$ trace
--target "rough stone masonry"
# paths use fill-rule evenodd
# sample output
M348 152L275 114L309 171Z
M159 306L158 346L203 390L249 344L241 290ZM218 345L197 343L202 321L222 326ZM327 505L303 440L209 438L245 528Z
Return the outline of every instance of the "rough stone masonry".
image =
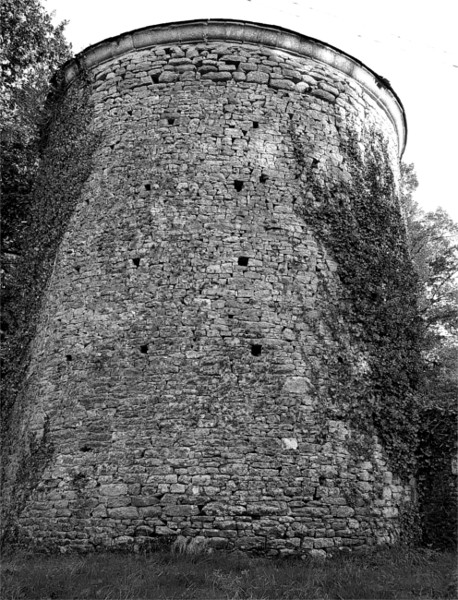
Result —
M305 193L311 172L321 185L352 180L343 145L353 135L363 161L377 133L386 141L391 170L397 174L406 136L403 107L389 86L357 60L328 45L281 28L239 21L212 20L168 24L131 32L90 47L61 69L63 102L84 93L92 112L88 128L100 140L92 158L92 165L55 256L29 358L27 374L12 420L16 444L10 458L6 496L23 481L26 452L45 443L47 451L35 466L32 481L13 519L18 541L51 550L142 549L162 540L197 538L205 547L259 551L271 555L310 553L318 555L341 548L366 547L399 539L402 512L413 503L413 487L394 476L381 441L374 435L368 452L357 450L361 435L339 411L325 410L332 383L328 363L344 345L352 373L368 370L367 347L354 341L346 326L338 261L300 212L300 203L321 201L311 192ZM339 322L339 337L331 324Z

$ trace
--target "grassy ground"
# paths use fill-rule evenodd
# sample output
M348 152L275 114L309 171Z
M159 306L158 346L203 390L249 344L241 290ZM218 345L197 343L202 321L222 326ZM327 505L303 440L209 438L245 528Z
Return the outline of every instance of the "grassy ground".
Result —
M210 600L231 599L272 600L331 599L341 600L372 599L458 599L455 581L456 554L423 550L391 549L365 555L347 555L325 560L276 559L250 558L245 556L216 554L193 556L159 553L144 555L101 554L81 556L51 556L19 554L5 557L1 563L2 600L35 599L121 600L156 599Z

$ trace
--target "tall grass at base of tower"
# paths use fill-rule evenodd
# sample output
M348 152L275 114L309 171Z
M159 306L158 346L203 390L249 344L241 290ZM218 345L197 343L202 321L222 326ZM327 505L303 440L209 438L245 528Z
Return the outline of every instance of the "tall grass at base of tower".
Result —
M456 554L449 552L438 552L422 549L395 548L382 550L363 555L345 554L324 560L291 558L283 559L271 559L234 554L185 554L164 552L145 555L110 553L87 555L48 556L18 553L3 557L1 572L2 600L44 599L101 600L179 599L194 600L290 600L335 599L340 600L373 599L412 600L457 598L456 579Z

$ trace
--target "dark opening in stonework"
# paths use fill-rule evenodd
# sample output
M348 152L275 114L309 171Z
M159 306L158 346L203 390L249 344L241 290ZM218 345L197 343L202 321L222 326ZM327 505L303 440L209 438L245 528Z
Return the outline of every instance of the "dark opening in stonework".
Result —
M151 184L147 183L144 186L146 191L151 191Z
M79 266L75 266L75 270L79 273L81 269L81 267Z
M138 257L134 258L133 257L132 261L136 268L137 267L138 269L140 262L141 259Z
M234 183L234 188L235 188L237 192L239 192L243 189L244 183L244 182L239 180L235 180Z
M253 121L253 128L255 129L259 128L259 122L255 121Z
M319 163L318 159L314 158L312 160L312 168L315 168L318 164Z
M155 73L157 74L153 74L152 73L151 78L154 83L158 83L159 81L159 79L160 73Z
M92 451L92 448L89 446L85 444L85 445L80 448L80 451L83 452L88 452Z
M263 173L261 174L259 179L260 183L264 183L268 180L268 176L265 174Z
M238 265L243 266L247 266L249 261L249 258L244 256L240 256L238 259Z
M140 350L142 354L147 354L148 352L148 344L145 344L140 346Z
M68 362L72 361L72 355L68 354L66 356L66 361Z
M171 125L173 125L175 122L175 118L168 118L167 121L168 119L168 124Z
M252 344L251 347L251 354L254 356L258 356L261 354L262 350L262 345L258 344Z
M326 477L323 475L322 474L319 478L319 483L320 485L324 485L326 482Z
M234 317L234 315L232 314L228 314L228 318L231 319L235 318Z

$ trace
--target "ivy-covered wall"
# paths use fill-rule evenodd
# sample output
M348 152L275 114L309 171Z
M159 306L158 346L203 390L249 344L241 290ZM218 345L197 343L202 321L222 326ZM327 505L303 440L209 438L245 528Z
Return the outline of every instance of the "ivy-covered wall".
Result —
M330 309L326 319L341 347L329 363L329 378L332 384L327 390L324 405L328 405L331 415L336 409L365 435L370 449L372 434L376 434L387 451L393 470L407 480L414 473L417 442L418 418L414 391L418 380L420 331L417 307L418 283L407 248L403 223L397 199L397 175L382 132L365 127L359 137L345 124L340 124L339 129L339 148L346 166L345 177L338 177L314 166L301 172L299 188L301 195L295 209L309 223L318 239L332 254L338 265L337 273L342 284L337 302ZM295 128L292 120L292 131L299 164L304 164L310 152L310 143L305 133ZM357 372L348 361L347 343L364 350L365 366Z
M407 254L397 196L402 110L385 83L350 56L280 29L250 24L208 22L204 34L185 25L135 32L83 53L87 74L72 62L64 72L67 84L50 127L31 223L30 279L24 275L23 327L17 329L28 357L13 369L18 383L10 419L11 460L6 473L10 529L18 543L63 551L150 547L179 535L215 548L237 548L270 554L325 553L344 548L365 548L412 535L416 506L412 477L417 418L413 395L417 374L415 281Z
M29 429L28 422L34 409L33 399L24 399L33 351L34 339L45 302L45 293L54 264L57 251L85 182L91 172L92 156L97 144L97 137L91 126L92 107L87 88L82 87L64 91L63 82L56 80L47 101L47 118L43 123L41 138L42 153L39 172L31 196L27 202L29 209L21 251L14 277L4 291L2 302L5 335L2 351L2 399L1 403L2 451L2 540L7 541L16 535L16 519L39 480L53 453L53 445L48 436L48 418L44 418L42 431L38 435Z
M421 411L421 422L419 430L419 443L417 449L419 501L419 511L421 519L422 543L427 546L442 549L456 549L458 528L457 517L458 489L457 446L457 411L452 409L436 408L431 408Z

